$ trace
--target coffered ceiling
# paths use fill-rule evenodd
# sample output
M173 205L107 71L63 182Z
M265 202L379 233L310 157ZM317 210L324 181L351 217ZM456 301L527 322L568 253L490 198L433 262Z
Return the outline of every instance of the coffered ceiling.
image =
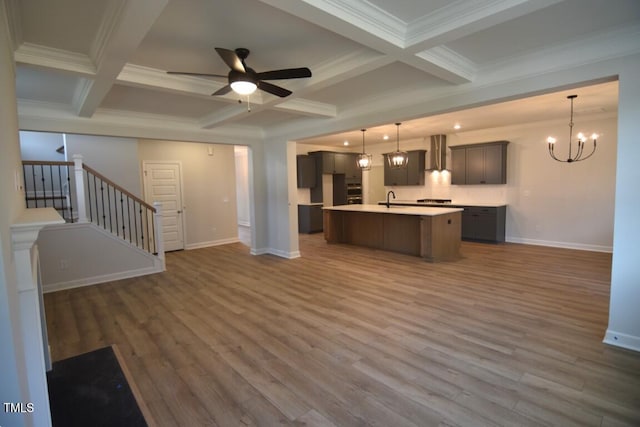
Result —
M316 143L340 144L345 135L358 133L360 127L379 128L380 134L395 121L411 120L403 131L405 137L447 132L453 121L465 121L464 126L496 126L533 119L542 120L566 113L565 93L520 104L496 104L480 113L451 112L461 106L480 107L484 102L442 102L474 89L640 52L640 3L636 0L405 0L401 1L367 0L5 0L15 51L20 121L23 128L30 128L41 119L105 129L104 124L127 126L134 137L136 126L156 126L212 135L212 141L226 134L264 138L284 134ZM224 96L210 96L227 83L224 79L166 75L167 70L227 74L228 69L213 47L251 49L247 64L257 71L308 66L314 75L310 78L274 82L294 92L284 99L259 91L250 96L250 105L232 92ZM580 88L579 106L586 111L616 111L617 84Z

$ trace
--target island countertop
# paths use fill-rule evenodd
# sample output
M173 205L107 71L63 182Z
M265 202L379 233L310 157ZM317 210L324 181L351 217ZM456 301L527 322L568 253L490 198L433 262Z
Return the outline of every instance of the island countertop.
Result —
M462 208L434 207L410 206L407 205L403 206L390 206L388 209L385 205L365 204L352 204L350 205L343 205L328 207L324 207L323 210L358 212L381 213L420 216L435 216L464 211Z

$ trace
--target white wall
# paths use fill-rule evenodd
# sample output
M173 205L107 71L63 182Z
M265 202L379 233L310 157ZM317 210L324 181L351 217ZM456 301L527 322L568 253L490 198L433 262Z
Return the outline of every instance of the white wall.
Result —
M609 323L605 338L607 343L640 351L640 312L639 308L640 294L640 252L637 247L640 240L640 223L638 219L640 210L640 191L638 187L640 180L640 146L639 142L640 128L640 80L638 72L640 68L640 55L627 60L619 76L619 117L618 121L619 139L617 161L614 246L613 258Z
M183 203L185 207L186 226L185 245L188 249L238 241L235 165L234 146L201 143L140 139L138 149L138 161L180 161L182 165L183 189ZM213 148L212 155L208 155L211 147ZM141 174L138 179L143 179Z
M83 224L69 224L47 227L41 231L38 238L43 286L45 292L122 279L160 271L156 267L153 256L143 251L131 246L125 241L90 223Z
M0 89L2 106L0 112L0 198L2 206L0 210L0 402L25 402L28 385L25 366L25 358L18 310L19 302L16 271L12 254L11 233L10 226L25 207L24 195L15 185L16 175L21 176L21 164L18 128L18 119L15 89L15 73L13 61L13 49L9 36L4 4L0 1ZM27 425L33 425L33 416L25 414L10 414L0 409L0 425L7 427Z
M62 134L56 133L41 132L19 131L22 160L37 160L60 161L65 161L65 154L55 151L60 147L64 147L64 139Z
M140 177L140 165L138 161L137 139L133 138L110 137L72 134L65 134L66 148L65 155L70 162L75 154L81 154L87 165L138 197L142 197Z

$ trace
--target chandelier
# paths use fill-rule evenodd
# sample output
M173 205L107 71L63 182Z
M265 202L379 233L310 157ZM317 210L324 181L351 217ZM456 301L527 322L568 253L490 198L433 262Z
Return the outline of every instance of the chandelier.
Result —
M394 123L397 127L397 147L396 151L387 155L388 162L391 169L397 169L407 167L408 161L409 160L408 153L400 151L399 146L399 127L402 123Z
M357 160L357 166L362 170L370 170L372 162L372 155L366 154L365 149L365 135L366 129L361 129L362 133L362 154L358 155Z
M569 145L568 156L566 160L559 159L554 152L554 147L557 140L554 136L549 136L547 139L549 153L552 158L557 161L570 163L585 160L590 157L595 153L598 135L599 134L594 133L590 136L593 141L593 149L589 154L583 157L584 151L584 147L587 137L581 132L576 135L577 139L577 146L575 154L572 153L573 124L573 103L577 95L570 95L566 97L571 100L571 109L569 127Z

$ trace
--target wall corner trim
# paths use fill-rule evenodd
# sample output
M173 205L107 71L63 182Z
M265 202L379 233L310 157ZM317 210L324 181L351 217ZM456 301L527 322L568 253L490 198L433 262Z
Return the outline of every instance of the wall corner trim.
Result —
M640 337L626 334L618 332L608 329L603 340L604 343L610 345L623 348L634 351L640 352Z

